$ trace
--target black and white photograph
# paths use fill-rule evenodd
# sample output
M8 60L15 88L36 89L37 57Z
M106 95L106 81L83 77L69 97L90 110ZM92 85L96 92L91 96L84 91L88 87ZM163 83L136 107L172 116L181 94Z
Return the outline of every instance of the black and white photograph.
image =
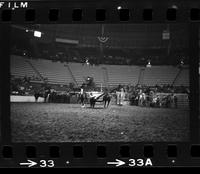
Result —
M10 39L10 113L12 142L35 143L45 143L54 142L58 143L73 142L190 142L190 110L189 106L190 96L189 61L189 32L186 24L103 24L43 24L11 25L12 29Z

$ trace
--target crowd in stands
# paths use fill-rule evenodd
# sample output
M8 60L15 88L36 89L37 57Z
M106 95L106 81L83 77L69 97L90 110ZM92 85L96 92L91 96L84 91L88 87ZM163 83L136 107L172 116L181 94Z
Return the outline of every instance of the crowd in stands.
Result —
M18 95L28 95L33 94L33 88L30 82L32 78L30 77L26 77L26 76L22 78L19 77L11 76L10 82L10 86L11 94Z
M189 93L189 87L181 86L175 86L167 84L161 85L149 86L145 85L141 85L139 84L134 86L134 85L129 84L127 85L119 85L111 88L118 90L119 92L122 87L127 94L138 93L136 92L141 91L145 93L149 93L151 91L155 93ZM25 95L26 94L32 93L33 90L34 92L34 88L31 82L36 80L40 80L39 77L34 76L30 77L24 76L26 77L21 78L19 77L11 76L11 92L17 92L17 94ZM77 91L77 87L72 83L67 84L69 85L53 85L49 84L47 85L51 87L49 88L58 88L55 90L60 91L66 91L68 92ZM97 87L94 86L93 85L92 90L97 91L103 90L99 87Z
M60 94L65 93L69 93L70 91L74 91L76 90L73 83L69 83L68 85L60 85L41 83L37 83L37 81L40 81L40 78L35 76L27 77L28 76L20 77L16 77L12 75L11 74L10 85L10 94L17 95L33 95L35 92L42 91L47 87L51 89L52 91L56 91L60 93Z

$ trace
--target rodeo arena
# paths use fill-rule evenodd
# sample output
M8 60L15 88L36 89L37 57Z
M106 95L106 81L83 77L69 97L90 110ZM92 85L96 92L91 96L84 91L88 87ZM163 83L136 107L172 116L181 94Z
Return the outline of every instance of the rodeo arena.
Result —
M144 24L59 24L37 25L12 25L12 30L10 64L10 90L11 112L12 140L16 142L138 142L189 141L189 136L189 68L187 28L183 25L177 24L170 25Z

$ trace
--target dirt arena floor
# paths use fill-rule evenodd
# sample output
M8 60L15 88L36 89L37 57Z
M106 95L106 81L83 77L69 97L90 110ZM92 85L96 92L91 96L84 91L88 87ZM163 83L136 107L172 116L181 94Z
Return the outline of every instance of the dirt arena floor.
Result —
M158 142L169 141L174 142L189 141L189 109L175 109L151 108L132 106L120 106L112 105L105 110L100 104L94 109L87 107L82 109L79 104L63 104L41 103L11 103L11 113L12 141L15 142Z

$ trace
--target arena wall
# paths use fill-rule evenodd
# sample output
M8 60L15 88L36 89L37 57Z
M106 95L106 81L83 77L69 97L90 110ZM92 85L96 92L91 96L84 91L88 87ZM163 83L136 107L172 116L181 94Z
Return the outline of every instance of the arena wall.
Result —
M10 97L10 101L13 102L35 102L35 97L33 96L25 96L15 95L11 95ZM38 102L44 102L44 98L39 97L38 100Z
M33 96L25 96L15 95L11 95L10 97L10 101L13 102L35 102L35 97ZM174 94L177 96L178 100L178 108L187 108L189 107L189 103L187 94ZM75 96L70 98L70 103L75 103L73 104L77 103L77 99ZM111 101L111 104L117 104L117 102L115 98L114 97ZM38 101L39 103L44 102L44 98L40 97L39 97ZM123 105L129 105L129 101L124 101L123 99ZM158 95L165 96L168 94L166 93L158 93Z

